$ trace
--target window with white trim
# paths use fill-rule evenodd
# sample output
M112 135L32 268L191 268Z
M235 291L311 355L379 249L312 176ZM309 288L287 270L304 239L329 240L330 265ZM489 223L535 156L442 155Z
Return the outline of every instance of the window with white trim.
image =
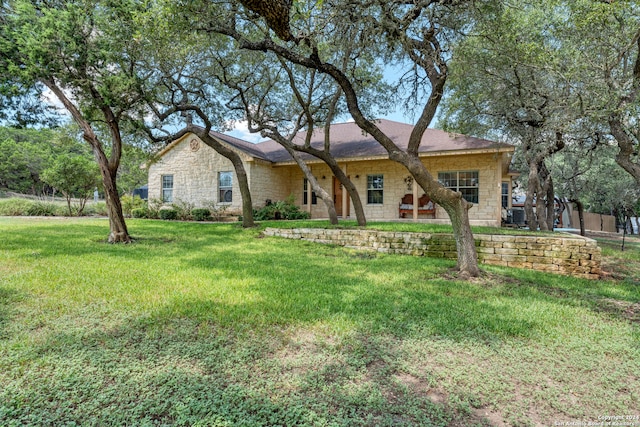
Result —
M173 175L162 175L161 180L162 178L162 201L166 203L171 203L173 200Z
M382 174L378 174L376 175L367 175L367 204L383 204L384 178Z
M454 191L462 193L463 198L469 202L478 204L479 200L479 171L451 171L449 172L438 172L438 181L444 186Z
M219 172L218 177L218 184L219 194L218 203L232 203L232 187L233 183L232 172Z
M501 200L502 208L507 209L509 208L509 183L507 182L502 182L501 189Z

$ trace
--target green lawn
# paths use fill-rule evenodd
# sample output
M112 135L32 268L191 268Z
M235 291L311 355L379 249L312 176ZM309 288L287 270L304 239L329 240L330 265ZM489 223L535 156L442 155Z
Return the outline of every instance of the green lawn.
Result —
M104 244L109 227L105 219L0 218L0 426L65 425L339 426L393 426L544 425L572 421L596 422L601 415L640 415L640 245L631 244L623 254L614 247L604 249L606 265L617 267L607 280L586 281L529 271L487 267L485 276L471 282L458 282L450 271L455 262L414 257L363 253L338 247L261 236L260 230L243 230L236 224L186 223L138 220L128 222L136 243L124 246Z

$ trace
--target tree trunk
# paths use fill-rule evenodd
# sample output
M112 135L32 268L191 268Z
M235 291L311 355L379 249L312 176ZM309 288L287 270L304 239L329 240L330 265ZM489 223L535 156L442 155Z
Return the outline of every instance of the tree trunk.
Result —
M456 242L457 256L457 269L463 274L469 277L477 277L480 273L476 247L469 221L468 213L469 205L464 199L460 198L461 199L450 208L443 206L449 215L452 225L454 237Z
M312 150L314 151L309 153L312 154L324 161L330 168L333 174L339 181L350 196L353 208L355 212L356 218L358 225L364 227L367 223L361 199L357 190L354 184L339 166L338 164L332 156L328 156L324 151L316 150Z
M330 194L323 188L319 184L308 166L293 148L287 144L281 144L294 159L304 174L309 184L318 197L322 200L326 207L328 212L330 223L334 225L338 225L338 218L334 202ZM312 203L310 199L308 203Z
M544 163L543 163L541 167L541 175L544 176L543 183L543 194L545 194L546 218L545 217L547 231L553 231L555 224L555 198L553 182L552 177L549 171Z
M626 131L620 113L616 112L609 119L610 128L612 134L618 143L619 151L615 159L617 163L635 179L636 183L640 186L640 165L636 160L638 155L637 144Z
M71 101L60 87L53 80L46 79L42 81L56 96L63 104L74 120L83 131L83 137L90 145L100 170L106 197L106 202L110 226L110 231L108 239L108 243L130 243L131 241L124 218L116 183L116 178L121 152L121 143L119 131L115 118L105 103L101 102L103 106L102 110L109 127L113 139L112 144L111 161L106 157L101 143L88 121L84 117L80 111ZM95 90L93 96L101 97Z
M454 238L456 243L457 259L456 269L461 273L462 278L476 277L480 275L477 252L473 235L470 225L468 211L473 205L465 200L460 192L455 192L442 186L428 171L419 158L407 155L401 163L407 168L416 181L433 201L445 209L451 221Z
M67 194L65 194L65 196L67 204L69 216L74 216L72 215L71 200L71 195Z
M528 184L524 208L527 219L528 228L532 231L538 231L537 210L539 209L540 201L536 199L536 213L533 209L533 200L536 195L538 186L538 173L537 169L538 168L531 164L529 166L529 171Z
M584 219L584 206L582 202L580 200L576 199L570 199L571 202L575 204L578 210L579 223L580 233L581 236L585 236L586 233Z
M110 227L110 233L108 239L109 243L131 243L131 237L129 236L122 209L119 194L117 189L115 177L110 176L106 179L103 175L103 181L105 193L105 199L107 208Z
M239 155L234 151L220 143L217 139L210 135L208 131L202 127L191 125L187 125L187 130L195 134L207 145L224 157L228 159L232 162L237 178L242 200L242 205L243 219L242 223L243 227L247 228L255 226L253 215L253 207L251 195L249 187L247 174L241 159Z

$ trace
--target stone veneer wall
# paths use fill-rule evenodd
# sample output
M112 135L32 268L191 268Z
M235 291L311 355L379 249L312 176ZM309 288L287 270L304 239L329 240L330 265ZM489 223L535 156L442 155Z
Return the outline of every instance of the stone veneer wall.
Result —
M564 234L558 237L536 236L496 235L474 234L480 263L530 269L590 279L598 279L601 271L601 251L595 240L573 235ZM343 229L287 229L267 228L264 233L269 236L276 236L293 239L302 239L320 243L334 244L357 249L375 250L382 253L403 254L453 259L457 257L455 243L452 235L409 232L390 232L371 230Z

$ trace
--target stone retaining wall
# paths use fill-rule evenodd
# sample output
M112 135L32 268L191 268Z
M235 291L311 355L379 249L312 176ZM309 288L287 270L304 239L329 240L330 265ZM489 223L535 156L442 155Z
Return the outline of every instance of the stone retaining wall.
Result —
M539 236L496 235L474 234L480 263L544 271L590 279L598 279L601 271L601 251L595 240L568 234L560 234L556 237ZM319 243L332 244L358 249L373 250L383 253L403 254L453 259L457 257L455 243L452 234L438 234L407 232L390 232L371 230L345 229L312 229L308 228L292 229L267 228L264 233L269 236L276 236L293 239L302 239Z

